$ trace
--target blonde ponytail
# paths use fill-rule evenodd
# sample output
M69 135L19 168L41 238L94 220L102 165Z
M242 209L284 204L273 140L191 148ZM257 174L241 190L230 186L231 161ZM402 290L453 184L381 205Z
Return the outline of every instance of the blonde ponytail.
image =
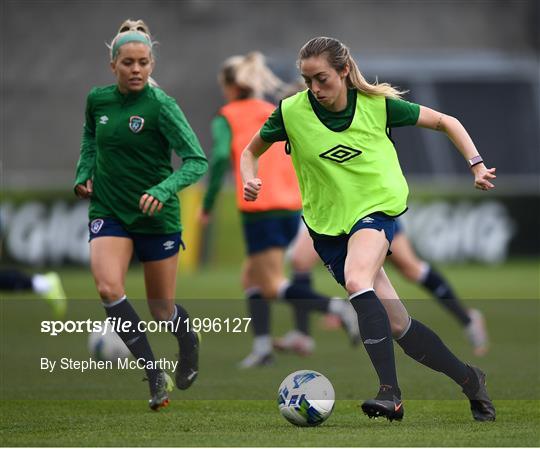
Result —
M138 31L148 35L150 35L150 31L148 26L144 21L140 19L136 20L130 19L126 19L120 26L117 34L129 31Z
M244 56L233 56L227 59L223 65L218 78L220 83L226 85L237 85L240 89L244 91L244 97L256 97L260 98L267 94L277 96L288 87L281 79L274 74L266 64L265 56L261 53L256 51L251 52Z
M312 39L301 48L299 55L298 66L305 59L319 56L325 54L328 62L337 72L342 72L348 65L349 71L346 79L348 88L355 88L366 95L375 96L382 96L396 99L401 97L407 91L402 91L394 87L387 83L369 83L362 74L350 53L349 48L336 39L327 37L318 37Z

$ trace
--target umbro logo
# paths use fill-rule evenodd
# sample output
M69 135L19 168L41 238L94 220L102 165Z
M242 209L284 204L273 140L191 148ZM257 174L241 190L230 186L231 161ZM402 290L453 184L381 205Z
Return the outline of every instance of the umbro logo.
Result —
M170 250L174 248L175 244L175 242L171 240L169 240L163 243L164 250Z
M360 155L362 151L355 149L343 145L339 145L320 154L319 157L330 160L337 163L343 163L352 159Z
M101 124L107 124L108 120L109 120L108 116L104 115L99 118L100 121L98 122Z
M361 221L362 223L367 224L373 223L375 220L372 218L368 216L368 217L363 218Z

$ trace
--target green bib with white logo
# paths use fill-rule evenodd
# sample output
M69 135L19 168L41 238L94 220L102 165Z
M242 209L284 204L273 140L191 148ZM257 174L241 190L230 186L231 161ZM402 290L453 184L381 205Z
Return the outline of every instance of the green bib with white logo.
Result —
M298 179L302 197L304 217L307 224L316 233L334 236L349 232L358 220L374 212L382 212L391 216L401 215L407 207L408 186L402 173L394 146L387 132L386 100L381 96L369 96L358 92L354 117L349 127L339 131L332 131L321 122L311 106L306 90L282 101L281 108L284 125L288 136L292 160Z

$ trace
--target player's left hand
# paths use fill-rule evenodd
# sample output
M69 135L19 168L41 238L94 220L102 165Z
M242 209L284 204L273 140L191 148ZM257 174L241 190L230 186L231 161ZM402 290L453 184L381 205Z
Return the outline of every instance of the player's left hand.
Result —
M489 190L495 188L495 185L489 181L496 178L495 172L497 168L492 168L488 169L483 163L475 165L472 169L474 176L474 184L475 188L482 190Z
M141 196L139 203L139 207L142 212L151 216L156 212L160 212L164 204L162 203L151 195L146 193Z

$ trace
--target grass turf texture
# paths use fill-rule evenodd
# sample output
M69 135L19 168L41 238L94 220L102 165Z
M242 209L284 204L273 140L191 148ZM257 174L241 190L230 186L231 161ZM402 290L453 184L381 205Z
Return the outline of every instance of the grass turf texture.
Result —
M472 306L481 308L486 314L493 344L490 353L483 359L475 359L457 323L432 300L407 300L406 304L411 314L435 329L458 356L479 365L487 372L490 393L495 400L498 414L496 423L477 423L472 420L467 402L452 381L415 363L396 346L397 364L406 410L403 423L370 420L359 411L360 400L372 397L376 390L376 378L363 348L350 348L342 331L327 332L319 328L317 318L312 320L317 347L315 355L306 358L278 354L276 366L247 372L238 371L234 365L250 350L251 338L241 334L208 333L203 336L200 377L190 391L172 393L170 407L156 414L147 409L147 385L141 382L144 373L137 371L59 371L49 374L39 369L39 357L87 359L86 335L72 333L52 338L39 333L39 321L51 318L47 304L23 295L2 294L0 344L1 446L403 446L534 446L540 444L540 353L540 307L538 285L538 265L536 261L515 261L507 264L490 267L474 265L444 267L443 271ZM299 429L287 423L279 414L275 397L279 383L291 371L308 368L323 372L334 384L338 401L333 415L321 428ZM240 298L237 269L229 268L181 276L177 290L179 298ZM183 302L194 316L227 317L244 316L246 302L236 299L198 299ZM61 272L68 295L72 298L96 298L94 286L88 270L66 269ZM98 300L72 299L66 320L104 319L104 314ZM169 335L151 334L149 337L157 357L173 359L177 348ZM290 328L291 310L279 303L273 309L273 334L278 335ZM144 296L141 269L135 266L126 279L128 292L134 298ZM428 294L390 273L404 298L426 298ZM326 272L316 270L316 284L331 295L341 292ZM132 300L143 319L150 319L143 300Z
M385 420L369 420L360 413L357 401L339 401L330 419L318 428L296 428L286 422L277 414L275 401L177 401L168 408L156 414L142 409L139 401L79 401L8 401L1 404L2 417L1 440L3 446L227 446L282 446L295 447L318 446L382 446L386 447L409 446L537 446L539 441L538 427L540 415L537 401L496 401L499 417L496 423L474 423L463 410L466 406L465 401L443 401L415 400L405 402L406 418L401 422L390 423Z
M540 299L540 281L539 262L535 259L515 259L503 264L487 265L473 263L463 264L436 264L436 268L446 277L460 297L464 299ZM236 299L244 297L240 284L240 262L236 265L213 265L193 273L180 273L177 284L176 298L232 298ZM62 268L58 270L69 298L78 299L98 298L89 268ZM406 299L419 299L432 297L423 288L408 281L398 274L391 264L385 263L385 269L401 298ZM321 264L314 269L314 280L317 289L331 296L345 296L345 292L332 278ZM126 290L129 298L144 298L145 294L143 274L140 266L132 266L126 277ZM28 293L16 294L8 292L1 292L1 298L16 298L37 297Z

